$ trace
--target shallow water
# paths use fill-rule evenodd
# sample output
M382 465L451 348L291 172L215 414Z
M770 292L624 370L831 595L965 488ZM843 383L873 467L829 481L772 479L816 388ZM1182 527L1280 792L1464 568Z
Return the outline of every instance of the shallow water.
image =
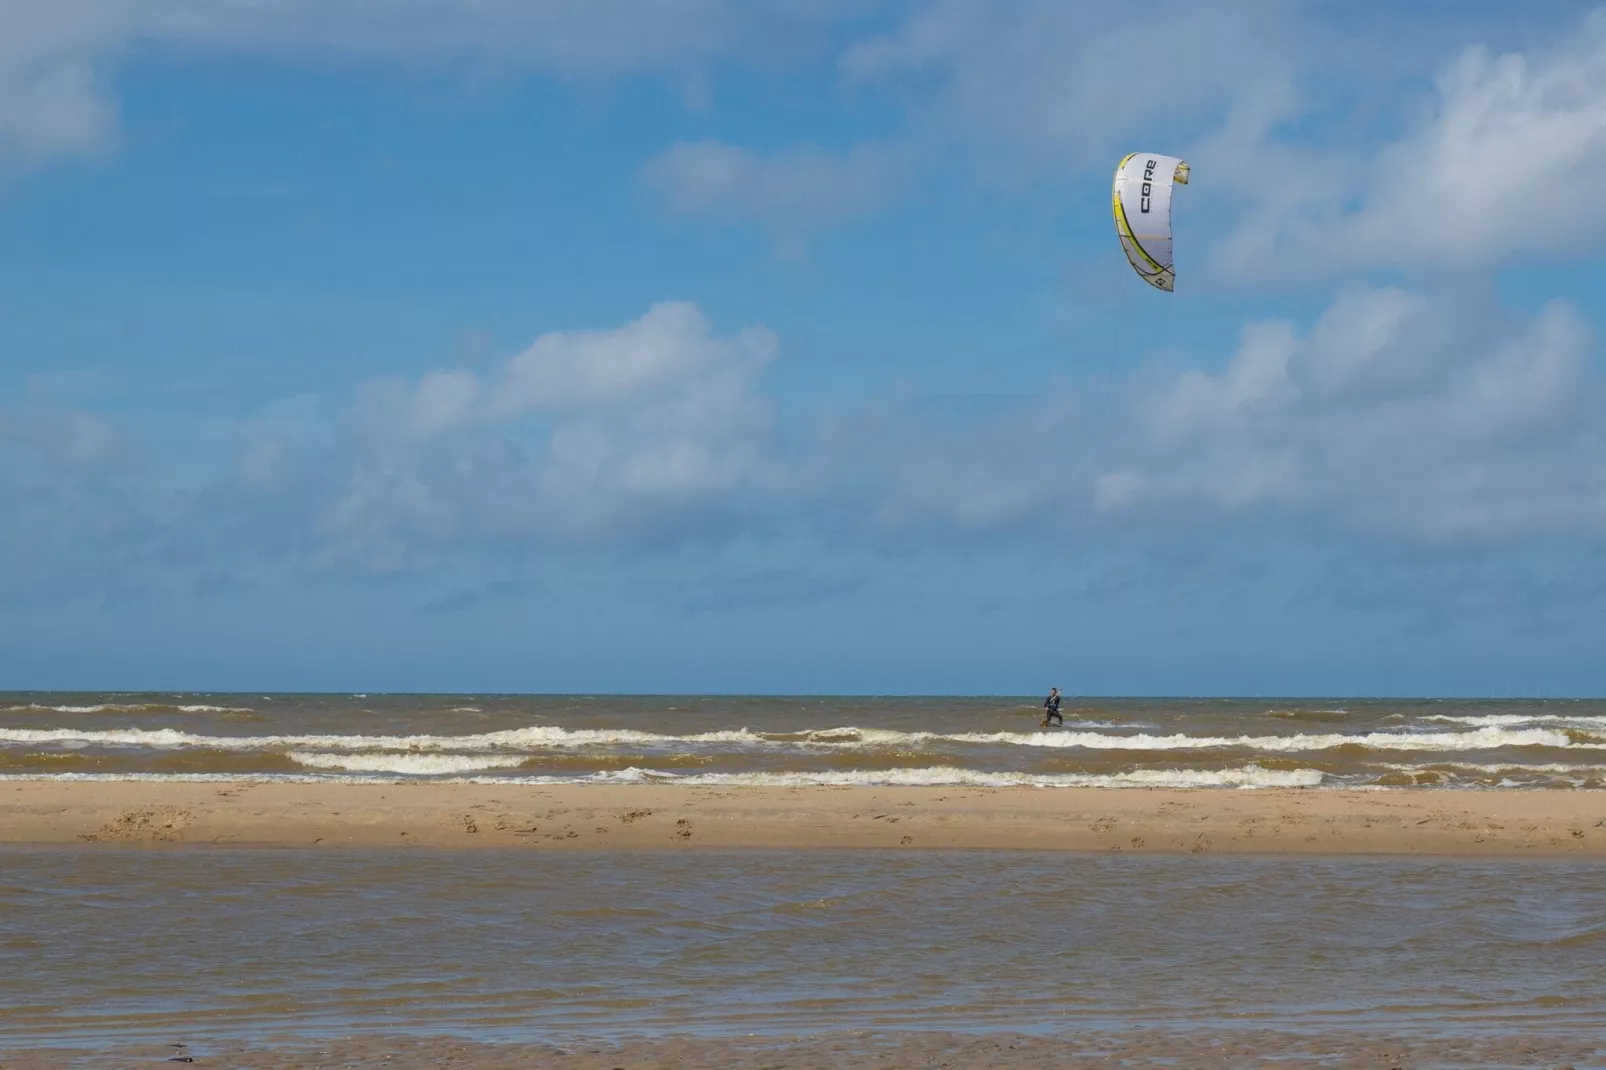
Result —
M1387 1032L1401 1037L1557 1031L1596 1035L1606 1024L1606 864L1555 860L1461 860L805 851L662 854L385 851L341 853L291 851L0 849L0 1047L364 1033L462 1034L481 1040L557 1039L573 1035L793 1033L824 1029L1082 1031L1150 1026Z
M114 694L0 693L0 776L227 779L240 777L489 779L511 782L650 780L707 784L943 784L1071 786L1312 786L1606 788L1606 702L1596 700L1495 702L1467 700L1067 700L1065 728L1041 729L1038 702L1020 698L646 697L616 696Z

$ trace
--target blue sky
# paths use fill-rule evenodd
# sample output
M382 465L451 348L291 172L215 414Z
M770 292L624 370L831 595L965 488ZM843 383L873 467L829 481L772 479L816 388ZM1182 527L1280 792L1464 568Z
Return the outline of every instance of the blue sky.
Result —
M881 692L1509 695L1600 694L1606 686L1606 458L1600 356L1606 157L1606 9L1583 3L1166 3L1131 9L1073 1L417 0L404 6L357 0L76 0L0 8L0 686L21 688ZM1134 149L1184 156L1194 175L1176 200L1177 293L1152 292L1125 265L1107 211L1113 164Z

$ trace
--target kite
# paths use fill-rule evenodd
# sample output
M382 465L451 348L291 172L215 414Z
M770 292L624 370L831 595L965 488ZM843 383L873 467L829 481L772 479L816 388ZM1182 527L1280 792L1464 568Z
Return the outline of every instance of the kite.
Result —
M1163 291L1173 292L1175 277L1172 248L1171 196L1174 184L1187 185L1190 166L1179 158L1155 154L1135 153L1123 158L1116 169L1113 187L1113 212L1117 231L1130 264L1147 283Z

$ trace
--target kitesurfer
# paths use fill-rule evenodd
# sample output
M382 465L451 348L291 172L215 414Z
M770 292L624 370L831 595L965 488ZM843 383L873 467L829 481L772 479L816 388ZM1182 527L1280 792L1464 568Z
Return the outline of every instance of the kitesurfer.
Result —
M1045 716L1041 726L1046 727L1052 722L1064 726L1063 718L1060 712L1061 696L1058 688L1053 686L1044 704Z

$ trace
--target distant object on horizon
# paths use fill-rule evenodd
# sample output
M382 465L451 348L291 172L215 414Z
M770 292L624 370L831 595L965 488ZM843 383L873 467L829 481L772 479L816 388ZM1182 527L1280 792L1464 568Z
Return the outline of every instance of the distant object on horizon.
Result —
M1173 185L1189 183L1190 166L1179 158L1157 154L1133 153L1123 158L1116 169L1112 194L1112 205L1116 228L1126 255L1134 270L1149 284L1165 292L1174 291L1174 277L1171 202Z

